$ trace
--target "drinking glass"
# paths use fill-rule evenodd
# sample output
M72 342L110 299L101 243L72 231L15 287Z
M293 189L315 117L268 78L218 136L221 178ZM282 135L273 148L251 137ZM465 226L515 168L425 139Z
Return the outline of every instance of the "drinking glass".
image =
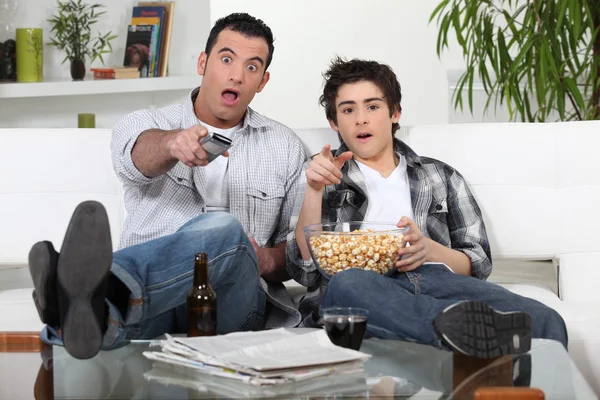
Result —
M349 348L355 350L359 350L366 330L368 316L369 312L365 309L348 307L330 307L322 310L323 317L326 331L332 343L342 347Z

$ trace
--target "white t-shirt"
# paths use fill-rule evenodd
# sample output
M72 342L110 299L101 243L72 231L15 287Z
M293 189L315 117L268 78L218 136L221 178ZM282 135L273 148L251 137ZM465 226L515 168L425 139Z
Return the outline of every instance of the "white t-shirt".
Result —
M368 207L364 220L367 221L391 223L398 223L403 215L414 221L407 171L407 165L405 160L402 156L398 165L387 178L382 177L379 172L358 161L357 163L364 177L365 184L367 188L368 202Z
M409 181L408 182L407 165L405 160L402 156L398 165L390 175L386 178L382 177L379 172L357 161L357 164L362 172L367 190L368 202L368 206L364 221L392 223L398 223L404 215L414 221L414 216L412 206ZM449 271L454 272L448 265L442 263ZM431 263L427 262L422 265Z
M229 186L227 170L228 170L228 157L219 156L211 162L205 167L207 187L206 210L210 212L220 211L229 212ZM210 132L217 133L233 140L235 133L242 127L243 122L234 127L227 129L222 129L213 127L200 121L200 124L204 126Z

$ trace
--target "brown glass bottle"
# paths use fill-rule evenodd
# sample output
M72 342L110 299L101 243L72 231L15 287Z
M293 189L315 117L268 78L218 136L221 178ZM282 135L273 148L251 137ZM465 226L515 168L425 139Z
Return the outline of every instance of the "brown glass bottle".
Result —
M217 319L217 309L216 294L209 283L208 266L208 257L206 253L199 253L195 255L194 280L193 286L187 297L187 306L188 310L187 315L187 333L189 337L196 336L209 336L216 335Z

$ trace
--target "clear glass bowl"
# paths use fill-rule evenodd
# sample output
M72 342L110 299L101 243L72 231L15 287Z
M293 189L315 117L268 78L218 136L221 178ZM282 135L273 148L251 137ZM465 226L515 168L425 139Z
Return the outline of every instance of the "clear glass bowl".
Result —
M398 258L398 250L405 246L404 237L410 228L398 228L395 224L363 221L350 221L352 222L315 224L303 228L312 259L317 267L325 276L330 277L341 271L352 268L357 268L374 271L384 275L394 271L394 265Z

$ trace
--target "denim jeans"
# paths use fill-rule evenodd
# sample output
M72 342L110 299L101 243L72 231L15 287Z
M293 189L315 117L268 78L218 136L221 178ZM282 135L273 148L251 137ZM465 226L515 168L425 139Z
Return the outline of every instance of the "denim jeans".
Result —
M445 308L460 301L469 300L480 300L496 310L505 312L520 311L528 313L532 320L532 337L558 340L567 348L568 340L566 326L560 315L552 309L535 300L518 295L500 286L476 278L459 275L450 271L442 264L426 264L409 273L395 273L387 278L375 272L356 269L347 270L332 276L321 305L321 309L333 306L365 308L369 311L367 330L367 335L385 339L396 339L433 345L439 348L443 348L434 331L432 323L436 315Z
M114 252L111 272L130 290L129 303L124 316L114 304L107 300L109 312L108 327L103 339L103 349L117 348L134 339L150 339L166 333L186 333L186 297L193 284L194 257L197 252L207 252L209 259L209 281L217 295L217 333L263 329L265 319L266 296L260 284L257 259L253 248L240 223L228 213L208 213L191 220L173 234ZM55 327L46 327L42 333L42 339L48 343L63 345Z

